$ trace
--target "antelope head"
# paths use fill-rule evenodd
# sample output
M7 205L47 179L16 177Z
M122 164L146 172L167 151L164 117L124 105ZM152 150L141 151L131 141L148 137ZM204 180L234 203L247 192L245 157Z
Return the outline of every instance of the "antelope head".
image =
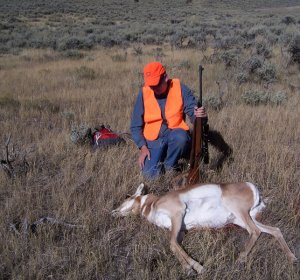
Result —
M139 213L140 206L141 202L141 197L145 189L145 186L142 182L138 187L135 193L124 201L119 207L112 211L112 215L116 217L121 216L126 216L132 213L135 214Z

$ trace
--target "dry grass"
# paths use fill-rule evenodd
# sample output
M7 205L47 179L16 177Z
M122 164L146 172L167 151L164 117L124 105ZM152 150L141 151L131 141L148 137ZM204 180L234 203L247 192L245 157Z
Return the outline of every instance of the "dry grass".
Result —
M142 180L136 162L138 151L130 140L125 146L92 152L86 147L78 147L71 143L69 136L72 123L85 123L91 126L101 123L109 123L115 131L128 131L133 104L141 81L142 66L156 57L157 48L145 47L143 56L135 56L132 49L128 47L126 59L112 59L117 55L125 56L125 49L101 49L85 53L85 58L78 60L62 59L57 52L28 50L17 56L4 56L0 58L0 120L2 149L8 134L12 133L12 142L23 151L28 151L27 159L31 168L27 176L12 180L5 177L4 172L0 171L0 258L0 279L186 279L186 275L170 251L166 231L158 228L137 217L114 219L110 213ZM219 111L209 110L210 125L221 132L234 151L234 161L219 172L209 172L204 176L206 181L223 182L244 180L254 182L259 186L263 196L268 196L270 201L262 219L264 223L280 227L292 251L300 258L299 163L300 150L299 103L299 70L294 66L283 69L280 54L274 50L275 55L272 59L279 67L279 80L268 87L270 91L284 90L288 96L287 102L280 106L249 106L242 103L240 96L247 89L263 89L265 85L248 83L238 87L231 78L230 70L217 63L204 63L204 95L216 93L220 90L215 81L220 81L225 106ZM244 230L234 228L220 231L202 230L188 233L183 243L184 248L194 258L204 264L206 270L198 279L298 279L300 272L299 263L291 266L275 241L266 235L261 236L251 253L247 264L241 267L234 261L248 236ZM161 60L165 64L171 77L177 77L196 90L197 86L197 65L203 58L203 54L194 50L173 51L166 46ZM74 224L85 225L84 229L71 229L61 226L41 225L35 234L18 236L8 229L10 223L22 223L26 217L31 224L43 216L51 216ZM150 185L151 191L160 194L171 188L170 179L166 176ZM77 70L84 66L93 71L83 75ZM179 67L183 61L189 61L190 68ZM3 97L9 97L11 102L1 103ZM216 155L215 151L211 151L213 159Z

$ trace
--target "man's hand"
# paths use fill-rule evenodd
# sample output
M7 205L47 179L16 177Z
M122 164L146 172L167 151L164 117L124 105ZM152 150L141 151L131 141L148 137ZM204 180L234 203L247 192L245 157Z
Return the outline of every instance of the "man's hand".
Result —
M195 107L194 110L194 114L196 117L205 118L207 117L207 114L205 108L203 107L197 108L199 107Z
M138 159L138 163L141 170L144 168L144 162L147 156L148 160L150 160L150 152L146 145L143 145L140 150L140 154Z

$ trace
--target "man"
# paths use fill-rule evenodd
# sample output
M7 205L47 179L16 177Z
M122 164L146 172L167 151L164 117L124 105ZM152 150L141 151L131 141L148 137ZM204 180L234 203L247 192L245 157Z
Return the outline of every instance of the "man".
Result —
M189 117L192 123L195 117L208 117L204 107L197 108L197 102L190 89L177 79L169 79L164 66L159 62L151 62L144 67L144 86L139 92L133 111L130 130L134 141L140 150L140 154L138 159L138 163L145 176L149 178L155 178L165 170L169 170L178 168L178 160L188 154L191 140L188 126L185 121L185 114Z

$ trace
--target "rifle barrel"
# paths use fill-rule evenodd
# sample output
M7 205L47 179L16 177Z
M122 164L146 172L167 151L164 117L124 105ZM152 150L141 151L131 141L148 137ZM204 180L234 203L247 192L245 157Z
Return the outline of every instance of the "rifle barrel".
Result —
M198 103L198 107L202 107L202 71L205 69L201 66L203 65L199 65L199 96Z

